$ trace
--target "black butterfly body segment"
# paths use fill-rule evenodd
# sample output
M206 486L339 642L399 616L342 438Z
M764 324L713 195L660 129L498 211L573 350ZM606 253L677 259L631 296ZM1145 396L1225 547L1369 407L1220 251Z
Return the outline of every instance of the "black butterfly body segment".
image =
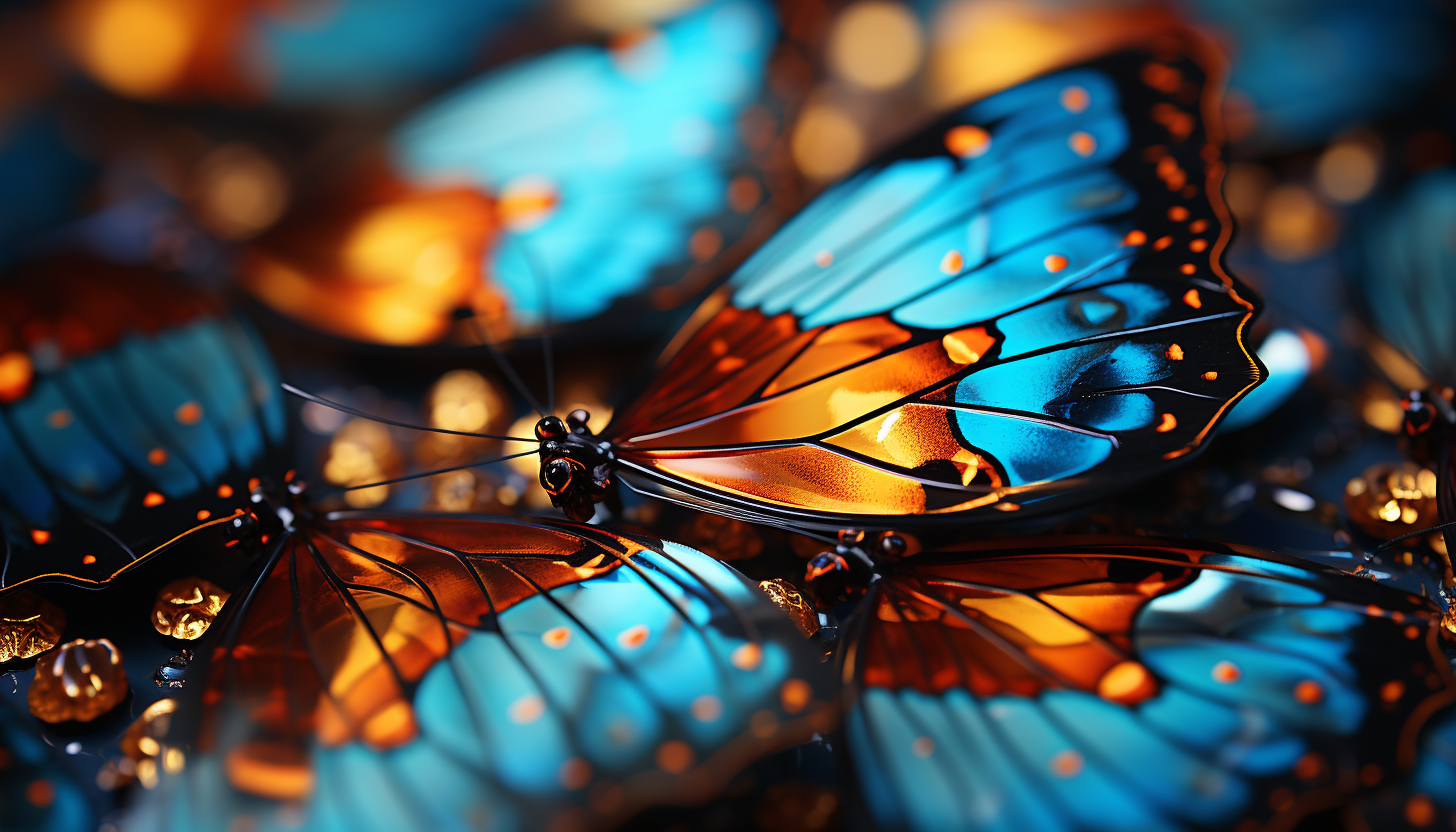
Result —
M847 695L846 738L869 808L883 827L923 830L1291 829L1311 815L1345 806L1372 787L1399 783L1417 767L1418 740L1425 723L1456 699L1456 681L1443 651L1454 643L1431 601L1293 558L1215 544L1088 537L967 546L907 558L871 589L839 658Z
M1215 89L1199 66L1172 40L1053 73L965 107L820 197L765 245L696 314L665 353L656 379L597 436L579 425L543 424L543 483L567 512L585 517L612 477L643 492L753 519L820 528L896 526L924 518L994 518L1020 509L1042 510L1063 494L1080 500L1155 472L1203 447L1224 413L1262 378L1262 368L1242 340L1256 300L1222 265L1233 226L1220 194L1223 171Z
M130 829L224 830L243 817L258 830L592 829L611 825L642 806L705 800L755 756L804 740L835 725L830 666L819 661L792 623L750 581L688 547L573 525L480 517L342 513L303 522L281 540L252 591L242 591L214 651L192 725L171 741L188 750L185 770L164 783L133 816Z

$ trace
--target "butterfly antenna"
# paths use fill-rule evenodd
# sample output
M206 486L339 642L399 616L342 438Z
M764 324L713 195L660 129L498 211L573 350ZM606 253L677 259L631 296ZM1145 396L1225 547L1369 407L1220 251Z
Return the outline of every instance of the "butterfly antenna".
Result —
M549 276L545 268L539 263L526 245L518 241L517 243L537 285L542 311L542 342L547 398L547 413L555 413L554 364L551 334L553 327L553 318L550 293Z
M508 441L538 443L538 439L444 429L412 424L389 419L368 413L346 405L306 392L287 383L281 383L282 387L287 393L324 407L372 421L406 429L445 434Z
M4 561L3 565L0 565L0 589L4 588L6 584L6 578L12 554L12 549L3 517L0 517L0 539L3 539L5 548Z
M473 315L469 318L478 338L486 348L497 367L515 389L540 416L545 417L548 413L524 383L506 358L489 338L478 318Z
M108 529L88 518L83 518L83 521L88 525L99 531L111 540L125 552L131 562L138 560L138 557L134 550Z
M525 451L458 466L437 469L386 480L350 486L340 489L345 492L358 490L394 484L433 476L492 464L537 453L535 449Z
M1372 550L1371 555L1376 556L1398 543L1408 539L1446 530L1456 527L1456 520L1436 524L1436 525L1406 533L1390 539Z

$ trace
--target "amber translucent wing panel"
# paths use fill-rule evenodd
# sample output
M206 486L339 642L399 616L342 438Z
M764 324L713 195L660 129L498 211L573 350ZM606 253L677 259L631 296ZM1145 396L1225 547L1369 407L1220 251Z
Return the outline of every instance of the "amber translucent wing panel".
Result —
M318 520L285 541L254 591L241 603L211 657L207 686L194 717L194 760L139 816L164 827L222 829L244 816L268 829L306 818L311 828L389 829L562 824L564 828L601 828L646 805L702 800L755 757L833 725L833 686L791 622L752 584L699 552L669 543L618 536L587 527L480 518L346 514Z

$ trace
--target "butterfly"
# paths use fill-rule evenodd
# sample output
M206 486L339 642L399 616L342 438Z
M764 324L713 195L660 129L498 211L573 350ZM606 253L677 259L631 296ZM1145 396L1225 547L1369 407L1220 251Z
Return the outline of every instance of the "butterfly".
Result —
M91 180L91 164L80 156L66 141L59 115L48 107L30 106L6 114L8 123L4 137L0 137L0 193L7 195L0 203L0 265L9 265L45 234L73 217L79 211L82 189Z
M1214 93L1191 55L1198 47L1170 42L1119 53L1030 81L953 112L901 147L824 193L766 243L703 304L668 346L644 392L627 402L599 434L587 427L587 412L538 423L542 486L569 515L584 520L617 480L631 489L719 512L801 528L873 528L926 518L957 520L1045 510L1153 474L1198 452L1227 410L1261 381L1263 369L1242 338L1258 302L1221 264L1233 228L1219 192L1222 174Z
M1412 774L1446 765L1438 748L1418 755L1417 737L1435 712L1456 700L1456 682L1444 653L1453 641L1430 600L1294 558L1240 547L1190 541L1084 536L956 545L879 564L837 654L847 692L845 742L868 810L881 827L899 829L1287 829ZM1427 777L1409 788L1433 788L1448 803L1456 791Z
M1229 124L1236 140L1265 151L1288 150L1316 143L1345 128L1413 103L1424 87L1433 84L1449 42L1450 17L1441 5L1418 0L1401 0L1376 8L1357 2L1306 3L1299 0L1252 5L1208 0L1197 0L1186 9L1195 20L1216 31L1231 44L1233 59L1230 78Z
M243 583L214 627L206 674L178 710L167 745L185 756L135 810L126 828L223 830L244 821L259 829L582 829L607 827L646 805L702 801L753 758L832 728L835 717L829 671L784 614L741 574L686 546L584 526L500 517L350 511L312 515L293 481L288 494L271 496L232 525L208 527L175 544L193 551L219 551L231 540L266 546L254 580Z
M16 714L7 706L0 704L0 771L0 822L4 829L16 832L71 832L95 827L96 818L94 808L88 803L86 793L57 750L43 743L25 722L29 717Z
M1456 308L1456 289L1451 285L1456 275L1456 256L1445 242L1456 216L1456 171L1445 168L1420 175L1399 191L1379 199L1363 213L1350 249L1349 272L1370 324L1383 337L1415 359L1422 372L1445 384L1456 378L1456 338L1449 325L1449 313Z
M351 339L397 345L426 344L447 336L460 309L481 317L489 340L554 322L575 322L598 316L619 299L652 285L656 271L711 259L746 221L740 215L759 205L763 186L750 177L730 188L730 174L748 155L736 132L736 118L758 97L774 32L773 17L762 4L747 0L724 0L701 7L637 38L619 41L615 47L572 46L493 71L425 108L396 129L382 148L350 169L342 183L298 208L248 249L240 267L242 284L268 306L319 329Z
M139 557L122 539L135 541L162 528L184 529L225 510L230 497L245 504L248 472L271 457L283 442L284 413L273 363L253 330L211 301L150 270L61 255L21 265L0 286L0 470L0 522L4 527L5 556L0 588L54 573L85 581L102 580Z

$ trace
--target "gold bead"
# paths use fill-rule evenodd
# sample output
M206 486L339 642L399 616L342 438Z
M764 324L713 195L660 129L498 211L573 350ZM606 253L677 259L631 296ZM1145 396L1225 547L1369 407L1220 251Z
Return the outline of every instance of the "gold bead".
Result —
M1398 465L1376 464L1346 484L1344 499L1346 509L1352 522L1367 533L1386 539L1433 524L1437 521L1436 478L1434 473L1412 462L1406 462Z
M782 579L773 579L760 582L759 586L778 607L785 611L806 636L812 636L819 628L817 613L813 609L792 584Z
M205 579L193 577L172 581L159 590L152 612L152 623L157 632L180 640L194 640L200 638L208 629L231 594Z
M120 651L107 639L78 639L63 645L51 656L37 664L34 679L27 694L31 714L46 722L55 723L71 721L88 722L110 711L124 700L129 689Z
M22 590L0 598L0 663L29 659L55 647L64 629L66 620L63 611L33 592Z

